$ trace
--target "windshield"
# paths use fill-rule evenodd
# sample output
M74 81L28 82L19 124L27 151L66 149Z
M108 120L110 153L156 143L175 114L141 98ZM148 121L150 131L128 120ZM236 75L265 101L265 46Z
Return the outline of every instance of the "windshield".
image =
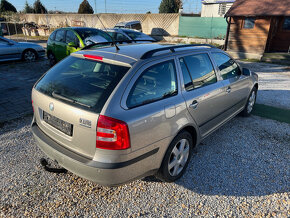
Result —
M73 29L76 31L83 41L84 41L88 38L91 38L95 36L99 36L110 42L112 41L111 37L106 33L104 31L92 28L81 28L79 29Z
M47 72L47 74L39 81L35 87L39 92L58 99L67 103L76 105L79 107L83 107L90 108L98 113L99 113L110 95L114 89L129 69L129 67L114 65L93 60L82 59L70 56Z

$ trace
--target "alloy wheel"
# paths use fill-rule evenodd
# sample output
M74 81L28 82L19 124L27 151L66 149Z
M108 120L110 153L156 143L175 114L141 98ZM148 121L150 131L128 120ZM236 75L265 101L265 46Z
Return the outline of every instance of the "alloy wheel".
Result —
M183 169L188 159L189 155L189 143L187 139L180 139L182 140L178 141L172 150L168 163L168 170L170 175L173 176L177 176Z

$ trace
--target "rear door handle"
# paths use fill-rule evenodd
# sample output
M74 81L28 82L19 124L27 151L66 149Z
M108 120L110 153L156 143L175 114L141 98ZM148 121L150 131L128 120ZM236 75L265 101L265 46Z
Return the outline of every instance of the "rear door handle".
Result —
M231 87L229 86L226 90L227 93L230 93L231 91Z
M191 108L196 109L199 103L195 100L188 106Z

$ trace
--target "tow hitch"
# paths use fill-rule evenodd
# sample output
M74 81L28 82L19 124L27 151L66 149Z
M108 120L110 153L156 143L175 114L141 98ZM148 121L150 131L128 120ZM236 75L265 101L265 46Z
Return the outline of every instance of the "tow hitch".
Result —
M41 165L43 166L46 171L56 173L67 173L67 170L64 168L56 168L50 167L50 165L45 158L41 158L40 161Z

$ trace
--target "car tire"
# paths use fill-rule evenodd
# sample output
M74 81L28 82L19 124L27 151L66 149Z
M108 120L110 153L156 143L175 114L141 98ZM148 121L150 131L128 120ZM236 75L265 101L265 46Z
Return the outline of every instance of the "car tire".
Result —
M49 53L48 55L49 63L50 67L54 66L56 63L56 59L54 54L53 53Z
M255 87L254 86L249 96L246 104L244 109L241 113L241 115L245 117L250 116L251 113L253 109L254 105L256 101L257 92L257 88Z
M29 50L25 50L23 53L22 57L24 61L31 62L35 61L37 58L37 54L34 50L30 49Z
M172 141L169 146L166 152L164 157L160 168L156 175L157 178L165 182L172 182L180 178L184 173L189 163L190 159L192 155L193 146L193 142L192 137L190 133L186 131L179 133Z

